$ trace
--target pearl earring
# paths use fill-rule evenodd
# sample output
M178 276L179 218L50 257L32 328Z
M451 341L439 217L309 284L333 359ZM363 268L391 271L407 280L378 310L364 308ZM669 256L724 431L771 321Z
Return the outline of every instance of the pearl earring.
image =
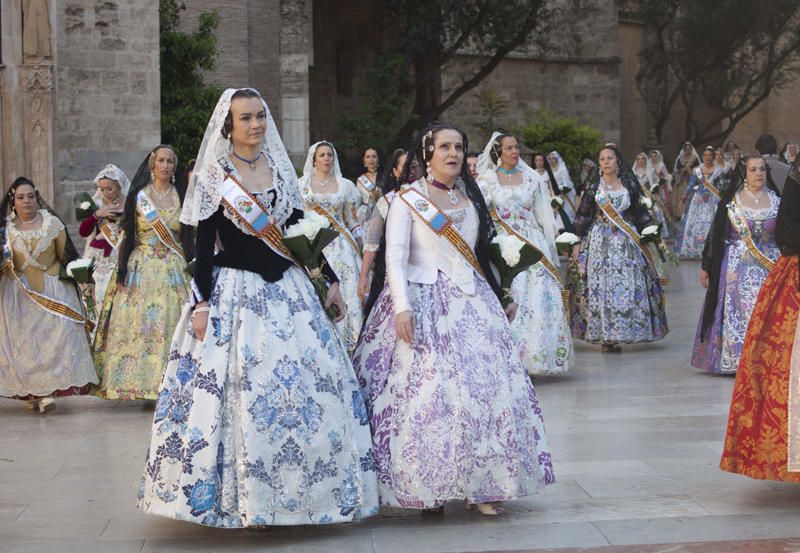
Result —
M428 183L432 183L434 179L433 178L431 169L431 165L429 161L427 161L426 164L426 180Z

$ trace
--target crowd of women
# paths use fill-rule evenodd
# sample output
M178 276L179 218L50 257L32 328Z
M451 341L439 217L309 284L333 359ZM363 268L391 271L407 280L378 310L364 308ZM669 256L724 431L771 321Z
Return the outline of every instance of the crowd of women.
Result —
M701 258L700 283L707 288L691 363L715 373L735 373L740 365L722 468L758 478L800 479L800 431L786 432L787 406L800 404L800 372L789 381L794 336L798 307L798 172L788 179L783 203L762 157L743 157L737 147L705 148L701 158L689 142L682 147L671 172L659 151L640 153L629 167L615 144L605 144L594 160L584 160L576 187L559 152L534 152L526 164L514 135L495 131L480 153L470 154L467 136L453 125L432 122L404 149L394 151L382 170L377 149L363 152L363 173L353 181L344 178L335 146L326 140L311 145L299 179L264 100L254 89L227 89L214 110L185 187L175 183L180 160L168 144L153 147L131 181L113 164L99 171L90 211L79 227L93 271L91 286L69 279L77 253L62 221L41 199L32 180L14 180L3 201L4 264L0 286L0 396L23 400L42 414L55 406L53 397L87 394L118 400L154 400L155 415L138 504L143 511L217 527L312 524L351 521L376 514L380 505L441 512L446 501L458 499L487 516L503 513L502 504L555 482L541 408L530 376L563 373L575 365L574 338L614 353L623 345L658 341L667 335L664 258L673 254L664 239L674 239L677 256ZM515 267L523 248L536 258L504 286L494 251ZM306 236L314 262L291 247L288 237ZM320 252L314 249L323 228L334 232ZM517 260L502 249L515 243Z

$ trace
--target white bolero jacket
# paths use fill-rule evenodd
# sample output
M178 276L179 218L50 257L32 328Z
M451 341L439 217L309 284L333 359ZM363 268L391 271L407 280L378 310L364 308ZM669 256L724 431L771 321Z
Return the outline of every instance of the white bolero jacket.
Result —
M398 194L390 206L386 223L386 249L385 253L386 275L396 314L424 306L412 306L409 298L408 283L435 284L440 271L465 293L469 295L475 295L474 269L445 237L437 235L412 209ZM470 202L464 224L459 231L465 242L473 248L477 240L478 228L478 215ZM424 180L419 180L405 187L411 187L428 197L427 185Z

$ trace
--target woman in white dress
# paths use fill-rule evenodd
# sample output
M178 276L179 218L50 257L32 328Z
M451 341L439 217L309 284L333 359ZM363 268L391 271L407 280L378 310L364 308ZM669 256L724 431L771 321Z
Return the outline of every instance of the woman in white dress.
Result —
M55 407L53 397L87 394L98 381L90 351L85 317L75 283L58 278L66 265L77 258L77 253L68 235L64 224L43 201L31 180L21 176L13 182L0 205L0 213L3 217L0 232L3 242L3 260L0 281L0 396L27 401L29 409L43 413Z
M400 179L407 182L416 161L425 166L425 177L405 186L392 202L386 224L385 246L378 255L385 258L386 273L376 273L367 306L370 311L353 360L369 409L382 504L417 509L441 509L448 500L466 500L468 508L475 504L483 515L501 514L501 502L528 495L554 480L539 403L510 332L507 316L513 317L515 306L511 303L504 314L499 298L500 291L489 264L489 242L494 234L491 219L479 189L465 165L466 136L451 126L436 122L420 132Z
M569 171L561 155L556 151L552 151L548 156L548 160L558 186L561 192L561 196L565 199L564 207L570 219L574 221L577 209L577 203L575 187L570 176Z
M321 140L310 147L300 183L304 205L307 211L314 211L327 218L340 235L324 249L325 256L339 279L342 294L346 307L345 318L337 324L337 328L349 352L353 350L359 335L363 319L362 304L357 292L361 269L362 229L358 219L357 211L361 198L354 184L342 176L336 151L332 144Z
M366 410L348 355L304 270L294 264L281 242L283 229L301 220L304 215L295 173L266 104L254 89L228 89L223 93L207 127L181 215L182 222L198 227L192 301L184 306L172 343L160 388L138 505L144 512L216 527L322 524L353 521L377 513L377 485ZM324 264L323 273L330 283L326 301L344 310L335 274ZM216 240L222 245L215 255Z
M93 273L94 287L94 300L99 309L103 302L107 288L118 259L118 250L121 240L120 220L130 186L130 181L123 171L114 164L108 164L95 177L94 182L98 189L92 199L99 208L79 225L79 234L83 237L88 238L83 257L93 259L96 265Z
M356 185L360 198L360 204L357 208L357 217L359 222L363 225L369 217L372 211L372 208L380 195L380 185L379 181L380 161L379 154L375 148L369 147L363 151L362 162L363 172L356 180Z
M559 259L555 246L555 223L551 206L551 192L545 181L536 178L536 172L520 159L518 140L512 135L495 132L479 158L479 183L499 233L515 235L542 252L546 258L515 277L512 286L512 295L518 307L515 319L511 324L512 333L518 345L528 374L553 374L567 371L575 361L567 308L564 303L563 288L558 270Z
M670 236L669 226L664 213L664 207L660 197L651 191L659 185L660 180L650 160L644 152L641 152L636 155L633 172L640 186L642 198L647 198L650 204L648 210L652 218L662 225L661 237L665 239Z

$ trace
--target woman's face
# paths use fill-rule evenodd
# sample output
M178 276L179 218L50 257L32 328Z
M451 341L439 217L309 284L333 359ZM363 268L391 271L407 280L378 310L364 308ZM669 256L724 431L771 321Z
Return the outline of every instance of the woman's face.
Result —
M28 184L21 184L16 187L14 194L14 209L18 217L25 221L29 221L35 216L38 209L38 204L34 187Z
M642 169L646 168L647 163L647 159L645 155L640 153L636 157L636 164L637 168Z
M742 154L740 149L737 148L733 150L732 155L732 160L734 164L738 163L742 158Z
M332 172L334 161L333 149L328 144L323 144L316 147L314 158L314 165L317 170L324 174L328 174Z
M692 152L692 148L691 144L687 143L683 146L683 152L685 157L691 156Z
M618 161L615 152L608 148L601 150L599 155L598 162L600 169L604 176L609 176L616 175L618 168Z
M760 157L755 157L748 160L746 165L747 173L747 184L750 189L758 191L766 186L767 172L766 161Z
M656 152L651 152L650 155L651 164L652 162L654 165L658 163L658 155Z
M722 150L723 149L717 149L714 154L714 158L716 163L719 164L724 164L724 154Z
M788 149L788 154L793 157L797 155L798 151L798 145L794 143L790 143L788 146L787 151Z
M558 159L554 154L553 156L552 154L548 156L548 160L552 169L554 169L554 170L558 168Z
M377 151L369 147L365 152L362 160L363 164L369 172L373 172L377 171L379 164L379 159Z
M392 173L395 178L399 178L402 172L404 166L407 159L407 154L403 154L398 157L397 161L392 169Z
M511 167L515 167L519 161L520 148L517 139L512 136L503 138L500 142L501 153L500 158L501 163Z
M540 154L535 156L534 161L534 168L538 170L544 171L545 169L545 165L546 161L544 156Z
M478 160L477 156L469 156L466 160L468 167L468 171L473 178L477 178L478 174L477 167Z
M714 154L712 151L708 150L704 150L703 154L702 155L703 161L706 165L710 165L713 163L714 159Z
M236 98L232 101L230 109L233 124L230 137L234 147L251 147L260 145L267 130L267 123L266 112L260 98L252 97Z
M104 203L109 204L113 204L119 199L121 191L120 185L115 181L111 179L100 179L98 182L98 186Z
M443 129L434 135L434 149L432 158L430 162L432 172L435 179L447 183L451 183L460 175L465 156L462 137L460 133L451 129Z
M155 153L155 157L153 171L157 180L164 182L169 182L175 172L176 160L175 153L170 149L165 147L163 148L159 148Z

